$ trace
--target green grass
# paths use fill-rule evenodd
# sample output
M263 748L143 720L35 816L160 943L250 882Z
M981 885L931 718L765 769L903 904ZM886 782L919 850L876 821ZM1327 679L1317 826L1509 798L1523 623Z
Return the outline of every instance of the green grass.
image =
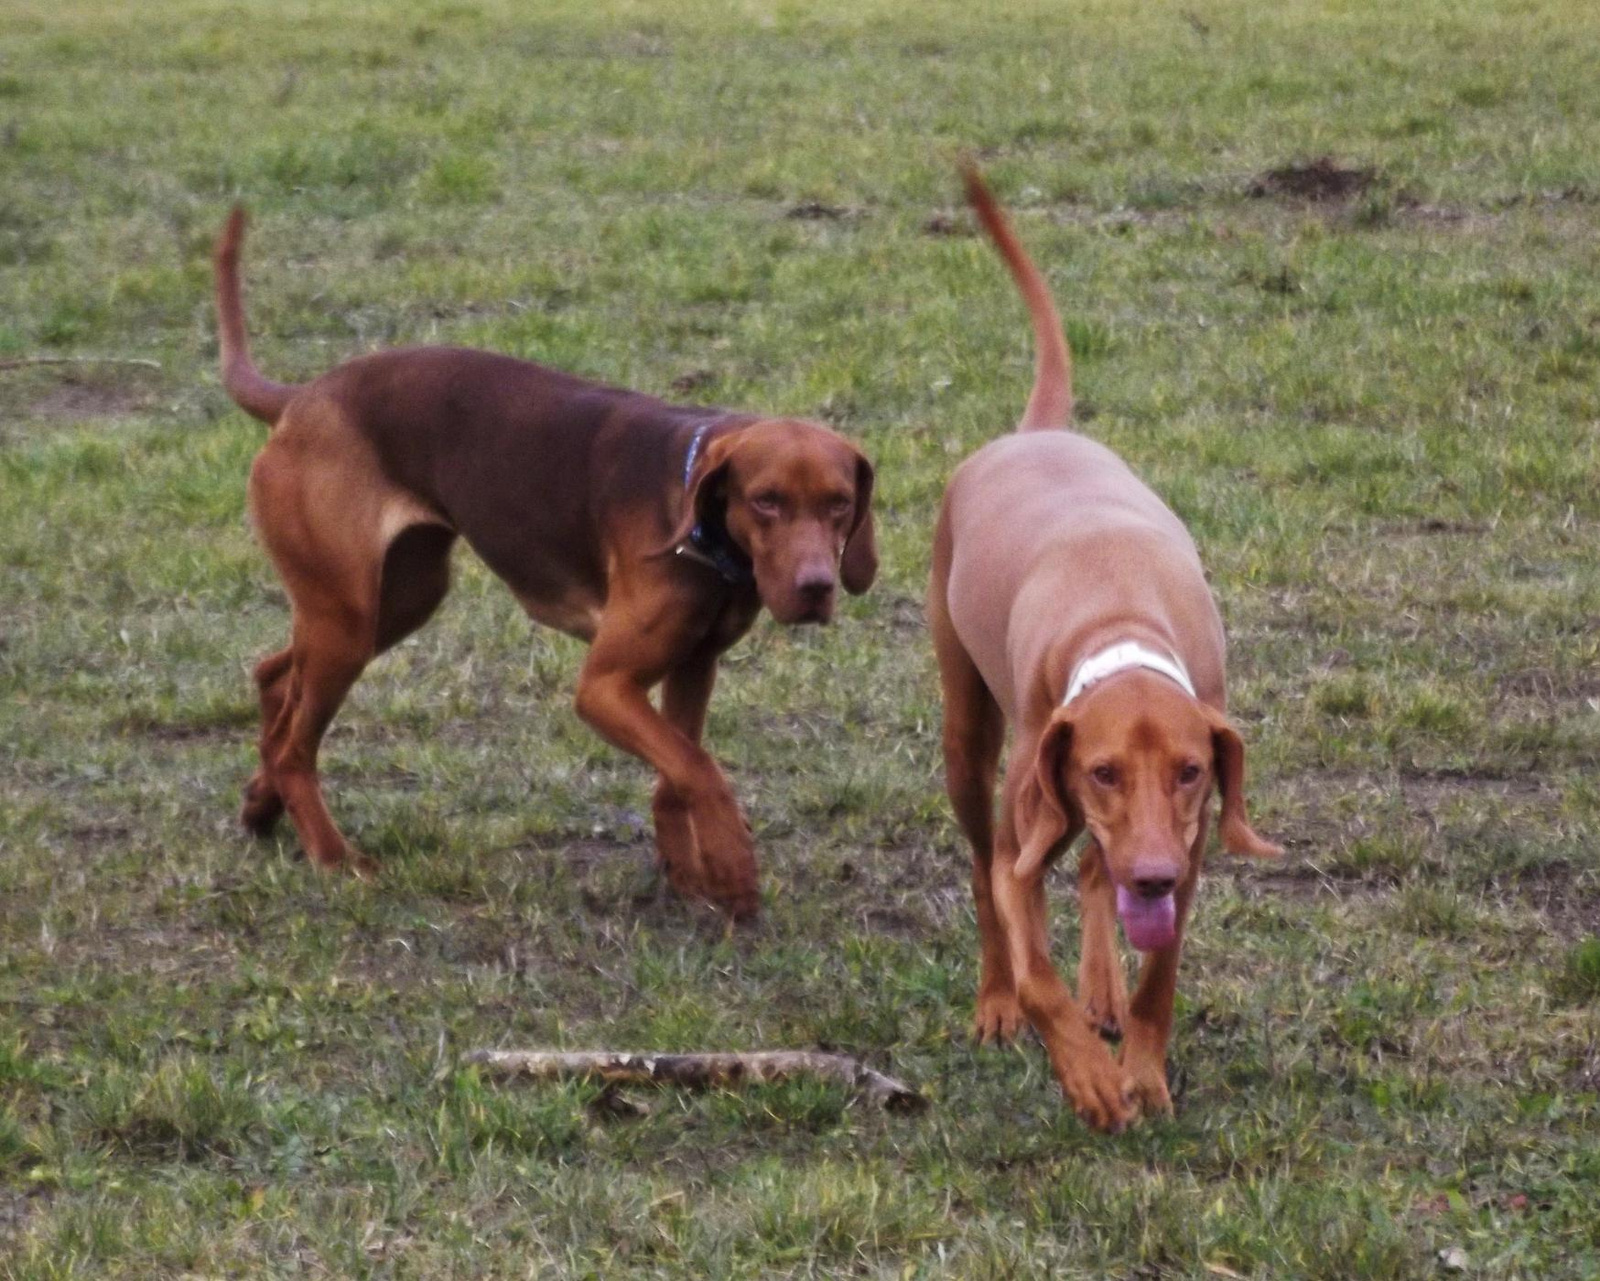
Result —
M1593 1276L1600 1267L1600 853L1600 304L1599 13L1577 0L1131 3L950 4L438 0L342 5L12 0L0 23L0 356L103 354L160 362L0 372L0 1276L344 1275L805 1276L1423 1276L1459 1248L1472 1276ZM335 812L386 870L375 888L315 877L287 835L256 845L231 820L254 750L248 664L285 635L285 602L243 519L244 476L262 435L219 391L208 290L209 241L235 198L257 215L245 263L258 359L285 378L394 341L477 343L652 391L833 421L878 460L884 577L826 634L760 627L725 663L709 733L756 825L769 910L750 932L663 897L649 870L647 773L600 743L569 710L578 646L529 627L508 595L468 558L436 624L375 666L332 733L326 755ZM950 468L1020 413L1031 360L1020 302L958 206L952 159L976 148L1070 317L1086 429L1123 452L1192 526L1229 622L1234 709L1249 738L1257 825L1291 849L1278 868L1213 860L1184 972L1172 1064L1178 1116L1109 1140L1081 1130L1034 1043L1003 1052L968 1045L976 944L962 849L939 785L937 689L919 611L933 511ZM935 1104L922 1118L882 1117L807 1083L726 1095L637 1094L638 1117L587 1089L502 1089L457 1062L483 1044L595 1047L840 1046L924 1084ZM1249 194L1264 173L1324 156L1374 179L1339 201ZM1070 971L1078 932L1070 887L1058 877L1057 950Z

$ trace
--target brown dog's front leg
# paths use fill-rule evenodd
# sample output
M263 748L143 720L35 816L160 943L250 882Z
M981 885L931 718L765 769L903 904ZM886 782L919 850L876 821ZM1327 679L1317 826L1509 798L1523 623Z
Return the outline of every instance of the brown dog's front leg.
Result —
M609 646L598 639L580 675L576 703L578 714L610 743L650 763L689 815L697 866L679 869L670 861L667 870L679 892L715 901L737 919L754 915L759 909L755 857L748 828L721 770L707 753L653 707L646 693L653 678L621 664Z
M1201 869L1207 825L1203 817L1191 856L1189 874L1176 890L1176 934L1170 946L1144 955L1138 984L1129 1006L1121 1060L1133 1083L1134 1094L1145 1115L1170 1114L1173 1110L1166 1077L1166 1058L1170 1038L1177 973L1187 921Z
M651 797L658 861L675 887L682 888L683 882L698 883L704 879L703 861L698 846L689 799L677 790L664 773L659 776ZM692 744L700 745L709 701L715 681L715 655L703 655L668 673L663 683L661 709L663 717Z

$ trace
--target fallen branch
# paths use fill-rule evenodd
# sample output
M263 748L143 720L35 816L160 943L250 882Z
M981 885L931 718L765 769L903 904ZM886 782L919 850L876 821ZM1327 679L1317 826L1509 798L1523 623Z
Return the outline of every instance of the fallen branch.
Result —
M466 1054L464 1062L485 1067L492 1075L547 1080L593 1077L612 1083L673 1085L692 1088L733 1087L752 1082L770 1082L808 1075L856 1088L869 1099L888 1110L909 1112L923 1109L929 1101L913 1087L870 1069L852 1056L812 1051L777 1051L664 1054L608 1052L521 1051L480 1049Z
M28 367L89 364L133 366L158 370L162 368L159 362L151 359L107 356L28 356L0 359L0 372Z

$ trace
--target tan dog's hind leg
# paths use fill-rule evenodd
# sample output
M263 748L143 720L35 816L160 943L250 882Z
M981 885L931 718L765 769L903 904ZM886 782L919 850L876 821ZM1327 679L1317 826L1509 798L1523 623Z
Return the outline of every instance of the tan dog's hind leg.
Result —
M1004 736L1004 716L941 609L936 592L930 614L943 691L943 744L947 789L955 815L972 848L972 884L980 943L980 973L973 1032L978 1042L1009 1041L1018 1033L1024 1020L994 904L991 881L993 850L993 802L996 774Z
M1145 954L1138 983L1129 1006L1122 1052L1122 1064L1132 1080L1136 1100L1145 1115L1170 1114L1173 1110L1166 1077L1166 1057L1171 1031L1176 978L1188 918L1201 869L1209 814L1203 814L1190 862L1190 872L1176 890L1176 933L1171 947Z
M1078 995L1092 1030L1103 1036L1118 1036L1127 1025L1128 1001L1125 974L1116 943L1115 891L1099 844L1091 836L1080 857L1079 879L1082 934L1078 982Z

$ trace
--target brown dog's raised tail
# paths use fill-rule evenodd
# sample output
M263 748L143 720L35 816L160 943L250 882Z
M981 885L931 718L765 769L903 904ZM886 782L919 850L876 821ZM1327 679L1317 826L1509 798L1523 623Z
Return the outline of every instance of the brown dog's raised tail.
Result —
M247 221L243 206L235 206L226 223L214 254L215 292L219 329L219 353L223 385L232 399L249 414L269 424L275 423L298 388L269 380L259 372L252 361L246 332L238 267L238 257Z
M1017 430L1024 431L1068 427L1073 418L1073 403L1070 350L1047 284L1014 234L1006 217L972 160L963 160L960 166L970 204L1002 256L1025 301L1034 330L1036 349L1035 383Z

